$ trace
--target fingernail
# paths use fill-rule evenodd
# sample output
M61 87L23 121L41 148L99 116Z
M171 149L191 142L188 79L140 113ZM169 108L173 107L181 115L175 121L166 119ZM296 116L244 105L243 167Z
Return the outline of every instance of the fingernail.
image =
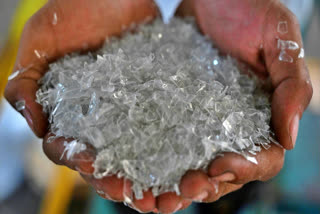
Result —
M24 109L23 112L22 112L29 126L33 131L34 132L35 132L33 120L31 114L28 109Z
M218 176L210 178L212 179L219 182L230 182L234 180L235 180L236 176L232 173L231 172L228 172L224 173Z
M300 118L298 114L294 116L290 124L290 136L292 143L293 147L295 147L297 137L298 133L299 125L299 120Z
M180 202L177 206L175 210L172 212L174 213L178 211L182 208L183 204Z
M193 200L197 202L201 202L208 197L209 193L208 195L208 192L205 191L201 193L200 194L193 198Z

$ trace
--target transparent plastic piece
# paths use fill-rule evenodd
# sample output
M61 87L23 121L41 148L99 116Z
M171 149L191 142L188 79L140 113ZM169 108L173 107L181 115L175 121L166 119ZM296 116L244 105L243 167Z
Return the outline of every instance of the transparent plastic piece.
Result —
M21 73L20 70L18 70L14 72L8 77L8 81L13 80L15 78Z
M303 47L302 49L301 47L300 52L298 56L298 58L304 58L305 56L305 52Z
M288 33L288 25L287 21L281 21L278 23L277 30L278 32L283 35L284 34Z
M56 137L72 138L77 140L65 144L66 148L64 155L68 158L84 149L84 143L92 144L97 154L93 165L95 178L101 178L115 174L120 178L130 181L134 195L126 195L126 203L130 204L134 198L141 199L145 190L151 189L154 196L170 191L180 194L179 184L182 176L190 169L206 169L212 160L225 152L232 152L242 155L252 162L256 162L253 156L259 152L262 147L267 148L270 143L269 137L271 132L269 126L271 115L269 99L270 94L264 92L258 79L250 78L240 71L238 62L230 56L220 56L218 50L203 36L197 30L194 20L174 18L167 26L160 20L156 20L150 25L141 26L135 34L128 33L120 38L110 38L100 50L85 55L73 54L50 64L49 70L39 82L41 86L36 95L45 112L49 114L50 130ZM285 43L281 47L292 48L295 44Z
M296 42L288 40L287 41L279 39L278 40L278 49L284 50L288 49L286 50L295 50L299 49L299 45Z
M57 13L54 13L53 16L52 24L55 25L57 25L58 21L58 18Z
M287 53L286 52L285 50L281 50L280 53L279 57L279 61L287 62L291 63L293 62L293 58Z
M87 149L86 145L84 143L80 143L76 140L74 140L70 142L65 141L64 143L65 149L60 158L61 160L65 154L67 158L69 161L73 155L76 154L77 154Z
M39 51L38 50L34 50L34 52L38 59L39 58L40 60L41 56L41 55Z
M246 155L246 159L251 162L257 165L258 163L255 157L247 156Z
M26 105L26 104L25 100L19 100L21 101L17 101L15 104L16 109L17 111L21 111L25 109Z

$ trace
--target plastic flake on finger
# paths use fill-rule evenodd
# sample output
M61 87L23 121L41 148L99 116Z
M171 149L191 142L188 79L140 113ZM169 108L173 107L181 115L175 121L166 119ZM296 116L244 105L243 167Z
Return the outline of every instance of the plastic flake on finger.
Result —
M95 52L84 54L71 54L49 65L49 70L39 82L41 86L36 95L38 101L49 116L50 130L56 137L72 138L77 140L66 144L67 157L80 150L85 143L91 144L96 149L96 156L93 164L95 179L116 174L120 177L132 181L132 189L137 199L142 199L144 191L151 189L154 197L166 192L180 192L178 184L183 175L190 169L206 169L211 161L225 152L232 152L242 155L252 162L256 162L252 156L261 151L261 147L267 148L269 144L271 110L268 93L264 92L258 79L249 77L240 71L238 62L232 57L219 55L219 50L205 37L198 32L194 20L174 18L167 26L160 20L155 20L151 25L142 25L135 34L128 32L120 38L109 38L104 47ZM281 47L290 48L294 47L293 43L280 43Z
M278 39L278 49L285 50L295 50L299 49L299 45L296 42L288 40L284 40Z
M251 162L255 164L259 164L258 163L255 157L247 156L246 155L246 159Z
M298 58L304 58L305 56L305 52L303 47L302 49L301 47L300 52L298 56Z
M8 81L13 80L15 78L21 73L20 70L18 70L14 72L8 77Z
M77 154L83 151L87 148L85 144L81 143L80 143L76 140L74 140L70 142L65 141L64 144L65 148L63 153L62 154L60 159L62 159L65 154L66 154L67 159L70 160L73 155L76 154Z
M291 63L293 62L293 58L287 53L286 52L285 50L281 50L279 56L279 61L287 62Z
M26 105L26 104L25 100L20 100L16 102L15 105L17 111L21 111L25 109Z
M288 33L288 25L287 21L281 21L278 23L277 30L280 34L284 34Z
M58 18L57 13L54 13L53 16L52 24L55 25L57 25L58 21Z

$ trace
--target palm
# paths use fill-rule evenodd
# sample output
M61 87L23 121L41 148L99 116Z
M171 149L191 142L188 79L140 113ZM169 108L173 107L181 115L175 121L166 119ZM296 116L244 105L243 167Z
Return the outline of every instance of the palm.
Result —
M213 1L203 0L199 0L195 5L196 16L201 29L212 38L217 46L224 52L229 54L230 53L253 66L257 69L262 69L263 65L262 58L258 56L261 54L261 48L264 42L264 33L268 26L263 23L265 20L271 1L267 0L262 1L244 0L240 1L234 0L217 0ZM277 23L266 22L267 25L277 25Z

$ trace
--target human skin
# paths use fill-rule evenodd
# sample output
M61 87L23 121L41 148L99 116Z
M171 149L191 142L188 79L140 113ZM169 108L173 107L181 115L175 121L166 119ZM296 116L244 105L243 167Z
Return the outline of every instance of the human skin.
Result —
M298 51L287 51L294 59L293 63L282 62L278 60L277 38L296 41L302 48L301 37L298 24L295 18L279 1L265 0L185 0L177 12L181 15L191 15L195 16L201 31L209 36L224 53L230 54L245 62L253 68L259 76L270 77L273 86L272 107L272 123L278 139L284 148L272 145L270 149L261 151L256 157L259 164L255 165L237 154L227 153L222 157L212 161L207 172L199 171L189 171L183 177L180 184L181 193L180 197L173 193L166 193L154 198L150 190L144 193L144 199L140 200L135 199L130 189L130 181L125 181L114 176L96 179L92 176L95 152L93 148L76 155L70 161L65 158L60 159L63 152L65 139L60 138L51 143L47 143L47 139L51 134L48 130L47 116L42 112L42 107L35 102L35 94L39 87L37 82L47 70L48 64L68 53L76 51L84 51L93 50L101 46L107 37L120 35L124 30L128 30L132 23L143 23L154 18L159 14L152 0L95 0L95 3L87 0L51 0L29 20L24 29L14 70L27 69L8 83L5 93L7 100L14 106L17 101L25 99L27 108L21 111L31 128L38 137L44 138L43 147L45 153L55 164L64 165L79 172L99 193L102 197L117 201L125 201L125 196L131 198L132 202L131 207L143 212L153 212L169 213L188 207L192 201L212 202L254 180L268 180L277 174L283 166L285 149L292 149L296 140L299 120L308 104L312 95L312 89L304 59L298 59ZM277 25L280 20L288 21L288 34L280 35L277 31ZM58 15L57 23L53 22L54 14Z

